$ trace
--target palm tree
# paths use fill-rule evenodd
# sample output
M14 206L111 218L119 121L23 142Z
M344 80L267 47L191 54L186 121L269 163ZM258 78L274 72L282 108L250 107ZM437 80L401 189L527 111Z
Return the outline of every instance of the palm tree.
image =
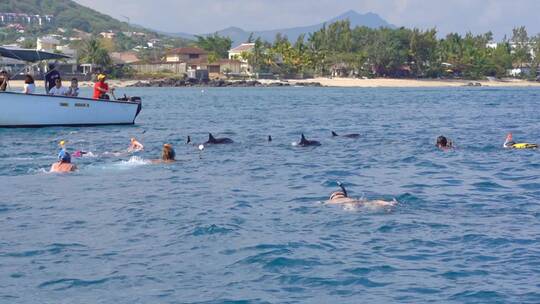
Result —
M79 51L79 61L82 63L89 63L98 66L103 67L107 67L111 65L112 61L109 55L107 50L102 46L100 41L97 38L93 37L88 40L84 41Z

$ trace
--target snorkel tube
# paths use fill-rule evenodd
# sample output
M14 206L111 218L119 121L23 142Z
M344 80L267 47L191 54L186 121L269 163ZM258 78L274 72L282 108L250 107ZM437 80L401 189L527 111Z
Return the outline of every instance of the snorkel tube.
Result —
M338 181L337 184L341 189L345 197L348 197L348 195L347 191L341 182Z

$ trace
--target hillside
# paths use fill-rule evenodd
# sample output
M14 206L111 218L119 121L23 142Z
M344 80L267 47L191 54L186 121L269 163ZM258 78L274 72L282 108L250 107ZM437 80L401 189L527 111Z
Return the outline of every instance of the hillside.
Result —
M230 37L233 41L233 45L236 45L246 41L252 32L254 37L259 37L267 41L272 42L277 34L280 33L287 36L290 41L294 41L302 34L307 34L315 32L322 28L325 24L329 24L338 21L345 20L349 20L351 24L351 27L364 26L372 28L386 27L395 28L395 26L389 23L376 14L372 13L360 14L357 12L351 10L334 18L318 24L307 26L261 31L252 31L246 30L236 27L230 27L216 32L221 36ZM195 39L194 35L183 33L167 34L186 39Z
M100 32L110 30L118 31L128 29L128 25L109 16L98 12L78 4L70 0L2 0L0 3L0 12L5 13L19 13L33 15L53 15L52 25L72 29L78 29L87 32Z

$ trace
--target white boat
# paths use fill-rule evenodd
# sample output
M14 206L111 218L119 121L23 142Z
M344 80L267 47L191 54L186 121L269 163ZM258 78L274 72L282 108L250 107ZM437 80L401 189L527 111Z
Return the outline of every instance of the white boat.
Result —
M107 125L123 125L134 124L135 120L141 109L141 102L113 100L95 100L87 98L78 98L59 96L40 95L6 92L0 92L0 127L34 127L57 126L84 126Z
M0 92L0 127L34 127L57 126L83 126L106 125L122 125L133 124L142 107L140 98L126 98L122 100L96 100L87 98L18 93L12 92ZM33 50L0 48L0 56L10 58L22 60L28 62L65 58L68 57L63 55Z

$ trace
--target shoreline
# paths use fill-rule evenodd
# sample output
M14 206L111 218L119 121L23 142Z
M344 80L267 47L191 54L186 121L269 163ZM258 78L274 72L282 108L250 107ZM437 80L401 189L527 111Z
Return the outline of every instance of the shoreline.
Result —
M295 80L266 80L264 79L256 80L264 86L271 86L274 84L284 83L293 86L300 84L311 83L319 83L323 87L360 88L434 88L439 87L443 88L448 87L470 87L470 84L481 84L477 87L540 87L540 82L536 82L523 80L514 79L506 81L498 81L483 80L479 81L465 80L413 79L388 79L384 78L366 79L344 78L331 78L320 77L316 78ZM148 82L148 80L108 80L110 86L118 88L123 88L135 85L140 82ZM23 80L12 80L10 83L10 89L22 89L24 84ZM93 86L93 82L83 81L79 83L79 87L84 88ZM43 81L39 80L35 82L38 88L43 88Z

